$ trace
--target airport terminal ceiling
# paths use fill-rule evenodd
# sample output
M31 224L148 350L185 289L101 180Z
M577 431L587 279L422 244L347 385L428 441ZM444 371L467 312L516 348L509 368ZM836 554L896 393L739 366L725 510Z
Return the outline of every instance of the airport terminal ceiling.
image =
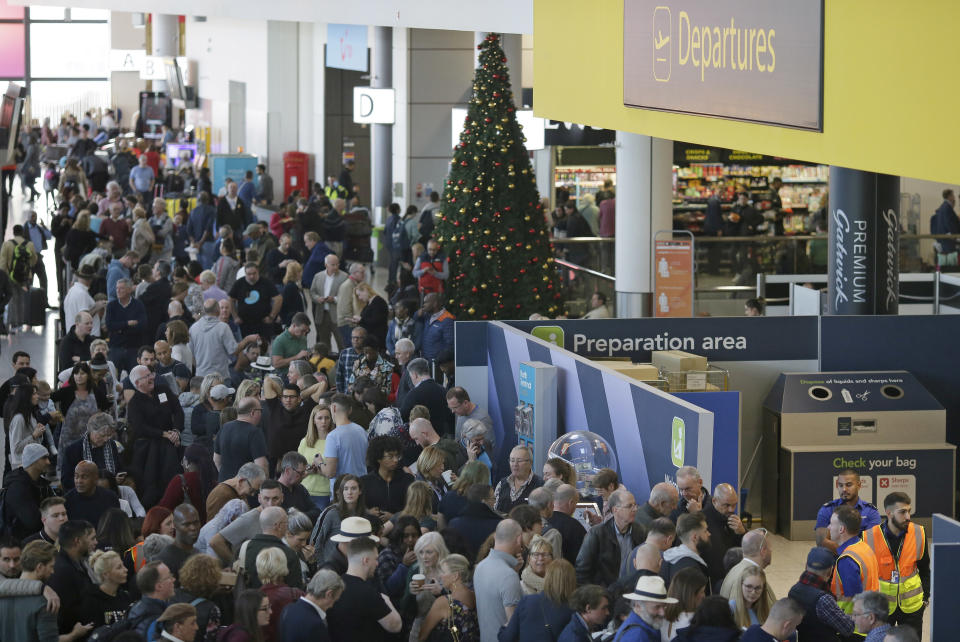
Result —
M69 0L70 7L92 8L128 12L162 12L168 14L308 22L329 22L377 26L472 31L495 31L504 33L531 34L533 29L533 0L374 0L346 3L329 0L275 0L269 3L258 0L233 0L226 2L219 0ZM63 6L65 0L33 1L11 0L11 4Z

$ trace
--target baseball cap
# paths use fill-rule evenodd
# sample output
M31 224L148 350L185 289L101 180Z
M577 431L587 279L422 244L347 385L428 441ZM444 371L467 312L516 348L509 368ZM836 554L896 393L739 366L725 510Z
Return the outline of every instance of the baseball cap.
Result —
M832 568L836 562L836 555L828 549L824 547L813 547L808 554L806 565L809 568L816 570L824 570Z
M235 394L236 390L223 384L216 384L210 391L209 396L213 399L222 400L231 395Z

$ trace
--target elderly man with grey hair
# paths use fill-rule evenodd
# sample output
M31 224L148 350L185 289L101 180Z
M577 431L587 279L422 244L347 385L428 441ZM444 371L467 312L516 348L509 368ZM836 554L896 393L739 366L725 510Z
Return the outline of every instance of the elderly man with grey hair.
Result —
M466 452L469 461L477 460L482 462L492 471L493 465L490 456L495 446L494 435L490 426L480 420L474 419L467 419L462 425L462 430L460 434L460 443Z
M203 304L204 316L192 325L189 330L190 338L189 346L196 363L196 376L205 376L212 373L220 374L225 379L229 379L231 357L235 357L248 345L259 340L259 335L251 334L238 343L234 337L229 325L219 320L219 301L208 297Z
M677 470L676 477L679 494L679 500L677 508L672 511L669 517L675 524L681 514L699 512L709 503L710 495L707 489L703 486L703 482L699 471L694 466L683 466Z
M64 471L71 471L75 469L77 464L84 460L91 461L97 465L102 475L108 474L121 480L127 475L123 471L125 467L120 457L119 450L114 440L116 436L116 422L110 414L103 412L98 412L88 419L86 433L78 440L68 444L61 454ZM65 492L74 488L73 474L66 474L61 476L61 484Z
M651 489L648 501L637 510L636 521L648 529L654 519L668 516L677 508L679 499L677 488L669 482L660 482Z
M178 394L162 384L155 386L155 374L148 368L139 364L130 371L130 380L136 391L128 403L127 418L133 444L131 470L137 471L137 480L144 506L156 505L163 495L170 479L181 473L179 446L184 423L184 414L178 398Z
M328 569L320 569L307 584L305 595L285 608L279 625L278 639L284 642L323 642L331 640L326 623L326 614L341 596L345 587L344 582L338 574Z
M546 488L542 487L532 490L528 498L528 504L540 511L542 522L542 529L541 536L550 543L554 552L561 552L563 546L562 535L559 530L554 527L550 524L549 519L553 513L554 493Z
M402 418L408 422L410 410L416 405L424 405L429 411L431 420L434 426L441 435L454 436L454 416L447 404L445 391L442 385L432 378L429 363L426 359L418 358L411 361L407 367L413 388L410 392L405 395L399 406Z
M618 579L620 570L636 546L644 542L646 535L644 527L634 521L637 508L633 494L623 488L613 492L608 499L611 508L612 518L591 528L587 534L576 561L577 585L590 584L609 586Z
M889 612L888 607L890 603L886 596L878 591L866 591L854 596L852 616L858 634L867 636L864 642L882 642L887 632L891 627L888 621Z
M414 387L409 371L407 367L413 356L416 350L416 346L412 340L408 338L401 338L396 342L394 355L401 369L401 376L396 395L396 405L400 405L407 393L411 391Z
M130 278L122 278L116 281L116 299L108 302L104 322L110 335L109 358L120 370L129 369L135 365L136 351L142 341L143 332L147 324L147 315L144 303L132 297L134 289Z

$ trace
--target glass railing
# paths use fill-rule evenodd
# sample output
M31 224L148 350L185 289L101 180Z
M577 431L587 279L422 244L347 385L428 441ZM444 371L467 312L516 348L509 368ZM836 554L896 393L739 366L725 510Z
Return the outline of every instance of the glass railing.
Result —
M606 307L610 317L615 317L615 278L611 275L574 263L565 259L557 258L555 262L562 282L563 302L564 309L563 316L567 318L581 318L592 309L592 301L594 293L601 293L606 299Z
M743 300L756 296L758 275L810 275L810 281L818 276L825 280L828 257L828 239L826 235L796 235L786 236L711 237L699 236L695 237L695 307L698 314L738 315L743 313ZM577 237L551 239L558 259L608 277L603 279L572 268L565 269L566 298L572 307L572 313L588 304L593 289L606 292L612 311L613 305L613 279L615 275L615 238ZM960 235L900 234L900 273L922 273L935 271L936 258L932 244L939 239L960 240ZM901 297L906 302L933 302L932 281L914 282L906 280L901 284ZM768 288L769 298L787 300L789 296L789 285L771 284ZM955 287L948 283L941 286L949 289ZM957 294L951 289L947 295Z

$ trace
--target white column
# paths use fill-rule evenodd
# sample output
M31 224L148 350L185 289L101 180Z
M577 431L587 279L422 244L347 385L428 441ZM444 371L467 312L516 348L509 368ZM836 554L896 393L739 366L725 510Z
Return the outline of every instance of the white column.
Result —
M398 27L392 29L393 50L392 61L392 77L396 103L396 117L392 132L392 175L391 198L399 203L404 207L414 201L410 185L409 145L410 117L410 64L409 59L410 29Z
M616 277L617 315L620 319L652 315L653 274L652 263L654 237L659 230L672 230L671 185L672 157L672 141L618 131L616 147L617 180L616 191Z
M386 207L392 202L392 148L393 126L388 124L374 124L371 129L371 196L370 209L375 224L384 223ZM391 27L373 27L371 54L370 84L371 88L391 88L393 79L393 36Z
M151 20L152 28L152 55L157 56L174 57L179 55L178 45L179 41L179 21L176 15L154 13ZM167 81L163 80L154 80L153 85L153 91L168 91Z

